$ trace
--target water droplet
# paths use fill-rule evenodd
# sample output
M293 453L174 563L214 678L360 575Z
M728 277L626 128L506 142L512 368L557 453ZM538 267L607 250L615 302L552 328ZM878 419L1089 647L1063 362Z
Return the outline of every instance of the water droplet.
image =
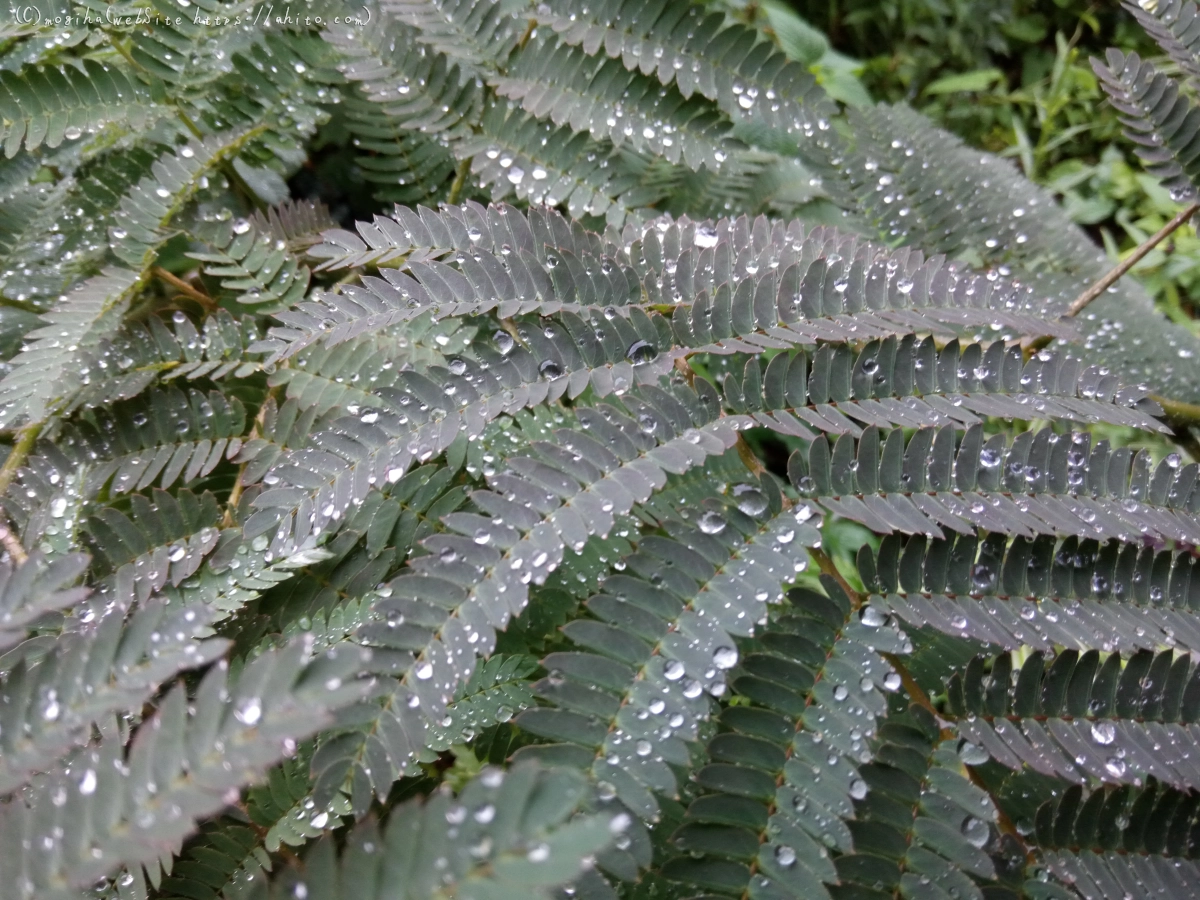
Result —
M975 766L982 765L990 759L988 752L982 747L968 741L964 741L960 746L958 750L958 755L961 761L966 765L970 765Z
M975 817L971 816L965 819L961 827L961 832L970 844L977 848L983 848L989 842L991 835L989 826L983 821Z
M235 711L234 715L237 720L248 726L253 726L261 719L262 713L261 701L256 697L251 697L241 702Z
M95 770L87 769L79 783L79 790L82 795L90 795L95 792L97 785L97 778Z
M727 670L733 667L738 662L738 653L735 648L728 646L718 646L713 653L713 663L718 669Z
M732 494L736 500L737 508L743 513L752 517L758 517L767 511L769 504L767 497L756 486L749 484L740 484L733 487Z
M860 620L863 625L868 627L875 628L881 627L886 624L888 616L876 607L870 606L865 606L860 613Z
M849 793L852 798L856 800L861 800L865 798L869 789L867 783L862 778L856 778L849 784Z
M1106 745L1112 744L1116 736L1116 731L1114 723L1110 721L1098 721L1091 724L1091 734L1092 738L1097 744Z
M786 868L793 866L796 861L796 852L792 847L785 845L780 845L775 848L775 857L778 864Z
M656 346L648 341L642 340L637 340L630 345L626 352L626 358L635 366L645 365L655 359L658 353Z
M698 522L699 527L702 532L709 535L715 535L720 533L726 528L727 524L726 520L719 513L710 510L704 513L700 518Z
M716 228L710 224L700 224L696 229L694 236L694 242L697 247L704 248L710 248L715 246L718 241L718 234Z

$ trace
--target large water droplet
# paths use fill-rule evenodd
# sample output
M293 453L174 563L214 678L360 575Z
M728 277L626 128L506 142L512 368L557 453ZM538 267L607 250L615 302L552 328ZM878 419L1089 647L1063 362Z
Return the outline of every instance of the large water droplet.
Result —
M642 340L637 340L630 345L626 352L626 358L635 366L645 365L655 359L658 353L656 346L648 341Z
M728 646L718 646L713 653L713 663L717 668L725 670L732 668L738 662L738 653L735 648Z
M734 486L732 493L736 500L737 508L743 513L752 517L758 517L767 511L769 505L767 497L756 486L749 484L739 484Z
M1116 736L1116 731L1114 723L1110 721L1098 721L1091 724L1091 734L1092 738L1097 744L1104 745L1112 744Z

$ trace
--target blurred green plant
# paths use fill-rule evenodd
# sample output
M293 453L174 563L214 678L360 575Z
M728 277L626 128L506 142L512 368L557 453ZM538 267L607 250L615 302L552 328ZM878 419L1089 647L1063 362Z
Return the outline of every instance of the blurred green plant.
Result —
M851 106L877 101L906 102L977 147L1012 158L1027 176L1055 194L1075 221L1089 229L1116 262L1164 225L1179 207L1134 159L1114 110L1106 103L1088 60L1110 46L1156 59L1162 53L1116 4L1071 0L805 0L754 2L728 0L722 5L737 18L773 35L790 56L808 65L830 93ZM1169 318L1200 333L1200 239L1191 225L1183 227L1135 267L1134 272Z

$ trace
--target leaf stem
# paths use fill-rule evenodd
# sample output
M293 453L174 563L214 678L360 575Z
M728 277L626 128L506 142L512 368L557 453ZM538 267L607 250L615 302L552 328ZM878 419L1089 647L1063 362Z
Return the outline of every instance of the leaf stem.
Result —
M18 432L16 441L13 447L0 470L0 497L6 492L21 465L25 462L36 443L44 424L43 420L28 424Z
M864 601L863 596L852 587L843 576L830 556L820 547L809 547L809 553L817 563L821 572L833 578L847 595L854 609L858 609Z
M177 276L159 266L154 266L152 272L156 277L176 288L182 293L199 303L208 310L214 310L217 306L216 302L209 296Z
M452 205L457 204L460 198L470 171L470 167L473 157L466 157L459 162L447 199L447 203Z

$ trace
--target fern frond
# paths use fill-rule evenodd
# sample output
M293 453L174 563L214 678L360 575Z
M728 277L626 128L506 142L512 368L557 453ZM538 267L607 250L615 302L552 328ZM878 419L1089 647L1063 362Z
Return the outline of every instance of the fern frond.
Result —
M246 378L260 370L260 363L247 357L246 346L259 338L256 322L245 316L240 322L222 310L204 320L202 330L198 330L183 312L172 315L172 329L156 316L126 327L110 341L104 340L81 360L80 385L63 408L63 414L69 414L77 410L107 406L136 397L156 382L163 383L179 378L200 379Z
M197 230L210 246L212 252L190 252L189 257L203 263L203 274L220 279L222 289L233 294L238 303L259 308L256 312L266 314L290 307L303 298L309 287L309 271L288 250L286 241L246 219L238 219L225 223L216 223L211 227Z
M190 491L182 490L175 495L155 489L152 500L140 494L130 496L130 516L110 506L98 508L88 520L87 531L98 556L96 574L119 573L122 567L129 566L138 574L131 581L135 582L143 599L169 582L175 586L195 573L207 555L216 548L219 537L218 527L222 514L215 497L208 492L198 497Z
M47 772L66 761L69 753L90 743L94 727L103 727L108 716L135 716L162 685L183 671L207 665L223 653L229 642L219 638L200 641L213 617L201 607L172 608L161 602L145 604L127 620L120 608L86 623L74 622L77 629L58 635L42 654L17 648L4 658L5 672L0 691L4 703L0 726L0 790L7 794L29 782L36 773Z
M448 889L465 898L505 900L531 896L550 899L552 889L565 885L586 872L590 860L627 827L627 819L608 811L582 813L588 792L582 778L569 771L540 769L527 763L504 772L489 768L465 786L456 798L447 791L434 792L423 804L414 799L397 806L383 834L373 819L363 820L349 836L339 859L330 837L319 842L306 856L303 869L297 868L286 875L273 896L296 896L296 885L304 885L303 894L313 900L332 900L351 891L365 898L382 898L403 885L402 897L415 899Z
M906 444L902 431L883 432L869 427L858 441L846 433L832 443L819 436L805 453L797 451L788 466L797 488L829 510L884 533L895 531L943 537L942 529L969 534L976 528L1029 538L1041 534L1138 542L1144 535L1194 544L1200 541L1200 521L1191 510L1197 471L1173 454L1152 470L1149 452L1142 451L1135 456L1126 448L1112 451L1105 440L1092 449L1090 434L1057 435L1048 430L1020 433L1009 445L1001 434L985 441L980 425L967 430L959 443L953 426L918 430Z
M27 804L12 800L0 807L4 880L12 897L64 897L120 866L153 862L162 851L175 851L201 818L217 811L236 797L239 789L289 752L288 748L328 723L333 712L362 696L362 685L352 679L362 659L355 648L305 663L303 649L297 645L258 657L233 680L222 662L208 670L190 703L182 684L174 689L159 703L156 715L136 731L128 756L114 734L35 785ZM41 839L46 829L60 829L47 843ZM37 848L28 852L21 848L26 840Z
M75 605L87 595L87 589L73 586L86 567L89 559L81 554L72 554L47 563L35 555L19 566L9 562L0 563L0 624L0 650L4 650L24 639L29 628L49 614L64 611Z
M1190 750L1200 730L1194 722L1200 713L1200 684L1188 655L1142 650L1126 659L1114 653L1101 662L1099 652L1093 649L1081 656L1074 650L1061 651L1052 660L1035 651L1016 672L1008 653L989 661L976 656L962 674L956 674L948 685L949 707L959 717L958 732L1002 765L1019 770L1023 767L1077 784L1096 782L1142 785L1147 777L1184 791L1196 776ZM991 675L985 679L984 667L991 662Z
M1200 167L1195 161L1200 152L1200 141L1196 138L1200 127L1200 113L1186 96L1180 94L1174 81L1160 72L1149 61L1143 62L1136 53L1127 55L1110 48L1104 63L1093 59L1092 66L1114 107L1120 113L1126 136L1138 146L1138 155L1150 173L1161 181L1174 200L1185 201L1196 198L1200 179Z
M593 141L590 136L532 118L519 109L512 110L497 101L484 110L478 136L454 146L459 159L471 159L471 171L498 202L511 195L535 205L564 206L573 217L603 217L611 225L619 227L626 219L661 199L662 193L642 184L641 175L646 165L629 153L604 142Z
M382 201L400 203L430 200L430 186L446 184L455 167L455 159L441 141L427 136L418 131L409 131L397 125L393 116L378 105L353 94L347 94L342 103L341 115L357 152L355 162L364 180L375 186L374 193Z
M535 444L536 456L515 456L507 461L510 470L491 476L492 491L475 491L470 497L482 514L461 512L442 516L451 533L431 536L423 542L430 555L410 559L408 572L393 580L373 607L381 621L363 630L364 642L393 650L394 670L404 675L380 710L367 746L371 781L377 792L405 771L413 754L421 748L427 723L439 719L459 684L471 675L478 655L487 655L495 645L495 632L525 607L530 583L540 584L563 562L565 549L583 550L590 534L607 534L615 520L666 482L665 471L685 471L733 445L737 432L728 418L706 422L694 394L690 411L677 396L649 395L641 407L656 420L650 433L614 407L579 411L580 431L562 430L552 437L570 452L548 443ZM340 783L353 759L346 759L330 778ZM320 513L326 521L334 511L327 508Z
M186 393L173 385L166 389L149 392L141 398L94 411L94 424L80 421L66 427L56 445L69 458L89 466L85 495L94 496L107 484L115 494L144 489L156 483L165 490L181 480L185 485L211 473L223 459L235 457L241 447L246 425L245 409L237 397L228 397L217 391L205 393L194 389Z
M134 130L142 129L155 119L166 114L168 109L145 83L120 68L85 58L76 64L57 67L27 67L19 72L5 71L0 74L0 135L6 157L13 158L23 146L27 152L41 147L56 148L65 140L71 141L113 124Z
M13 368L0 382L0 427L10 428L21 421L36 422L44 420L79 381L76 352L115 334L123 313L139 284L139 273L129 269L114 267L84 282L69 293L63 295L52 309L42 317L43 325L27 335L28 343L12 362Z
M797 222L769 229L761 218L751 238L749 220L661 223L625 231L626 252L606 247L594 254L547 243L523 253L533 237L521 221L504 214L500 228L489 226L493 217L474 209L445 217L464 233L442 236L446 250L468 243L454 259L458 269L425 257L381 270L385 280L367 278L362 288L347 286L277 317L287 326L271 330L272 339L256 347L283 357L316 341L333 342L432 312L436 318L497 311L501 317L536 311L544 315L562 311L584 316L602 312L618 331L625 312L636 325L639 306L671 309L672 344L691 350L722 353L749 352L827 341L874 339L920 331L951 332L968 326L1018 334L1052 331L1067 337L1071 330L1013 310L1027 293L990 278L960 275L942 260L904 251L894 255L854 237L820 228L808 232ZM397 235L398 220L377 219L374 227L361 227L372 249L348 232L330 233L315 254L340 263L394 261L421 244L410 226ZM640 335L662 353L669 342L657 331Z
M1017 299L1019 312L1055 322L1084 288L1108 272L1112 264L1045 191L1022 178L1009 161L979 152L905 107L879 107L852 110L848 116L855 144L845 155L840 177L831 176L852 198L847 204L888 244L901 243L989 268L988 277L1018 279L1026 295ZM1200 343L1190 334L1155 316L1147 293L1128 279L1123 279L1077 317L1077 326L1084 333L1077 350L1088 363L1107 366L1124 384L1145 384L1165 396L1190 396L1191 385L1200 384ZM1163 366L1164 353L1171 363Z
M1166 431L1167 427L1150 416L1161 413L1156 403L1138 390L1118 389L1115 378L1101 374L1100 367L1085 367L1077 360L1044 351L1025 363L1018 346L968 344L962 348L955 339L938 351L932 338L920 341L910 336L868 342L857 354L847 345L824 344L809 358L804 352L776 354L765 368L757 357L747 360L742 378L729 371L722 382L727 408L750 415L761 425L811 441L817 432L860 435L862 426L915 428L952 422L965 429L990 416L1019 419L1063 419L1084 422L1102 421L1154 431Z
M496 654L480 664L447 708L445 717L432 725L426 739L426 747L433 751L444 751L453 745L466 743L475 738L486 727L511 720L534 703L534 694L529 677L537 668L537 662L528 656Z
M1002 533L980 540L972 534L926 544L924 537L884 539L877 559L864 550L858 561L864 584L878 595L871 600L882 615L891 612L917 627L928 625L936 630L1013 650L1023 646L1049 653L1057 646L1085 652L1092 647L1123 652L1167 646L1194 648L1200 644L1200 629L1192 611L1196 588L1191 586L1192 555L1122 542L1068 539L1060 543L1048 536L1013 541L1010 547Z
M1191 0L1163 0L1145 5L1127 0L1123 0L1123 6L1158 44L1176 65L1196 83L1200 81L1200 20L1197 16L1197 5Z
M400 22L386 3L378 23L369 29L353 26L331 27L323 36L347 59L337 66L348 81L359 83L363 96L373 104L378 104L386 127L401 132L420 132L449 140L460 139L469 133L469 123L476 121L482 110L484 96L476 77L470 77L444 55L437 53L432 54L421 44L422 32Z
M417 41L461 64L469 74L478 76L505 60L520 37L518 24L504 4L490 0L479 2L472 0L382 0L381 5L388 14L415 29Z
M519 101L524 111L538 118L549 118L558 126L568 125L576 132L588 131L596 141L607 140L618 147L627 144L633 148L697 170L703 167L720 170L740 144L728 136L731 125L699 98L687 99L671 88L665 88L636 72L628 72L617 59L599 62L582 51L551 38L539 38L526 43L504 75L493 81L498 95Z
M672 540L645 536L638 541L638 552L624 559L629 574L612 574L585 604L596 619L575 619L561 629L580 650L551 653L541 663L551 674L533 686L536 693L555 707L529 709L515 721L525 730L560 743L526 748L518 753L578 764L600 783L612 784L619 799L643 819L656 822L660 814L655 794L675 798L679 789L671 767L690 763L685 742L695 740L711 709L705 695L724 696L727 673L739 660L734 637L753 634L767 612L764 604L782 601L781 587L807 566L807 548L817 540L817 533L791 510L770 506L764 493L747 483L737 501L757 515L710 503L698 517L697 527L672 528ZM761 581L750 579L749 562L777 574Z
M158 246L169 237L163 230L196 190L196 177L240 146L248 134L229 134L185 146L160 157L151 167L151 174L141 180L121 202L109 234L115 254L131 268L110 268L60 297L57 305L43 316L44 326L30 333L31 342L13 361L14 369L0 383L0 427L11 427L19 421L41 422L79 386L80 357L115 334L130 298L137 291Z
M870 747L886 704L885 693L899 688L898 677L876 651L904 653L906 640L897 629L870 628L858 622L849 600L831 581L824 584L829 597L803 589L790 591L782 615L770 622L754 642L747 642L737 668L731 674L731 691L744 702L722 711L722 732L707 743L706 762L695 774L700 789L669 843L679 855L662 865L665 878L722 891L750 890L751 896L774 883L795 896L829 897L825 885L839 882L828 850L852 851L853 840L845 820L854 819L854 800L861 800L868 790L858 768L872 758ZM752 879L748 863L758 871Z
M590 56L600 52L620 61L627 68L658 79L664 85L675 84L686 99L696 93L714 102L736 122L759 123L790 136L807 137L828 132L834 107L804 67L792 62L741 24L726 25L724 16L717 12L706 13L703 6L656 0L650 4L611 0L595 5L570 0L541 5L536 15L539 24L550 26L564 43L581 46Z

